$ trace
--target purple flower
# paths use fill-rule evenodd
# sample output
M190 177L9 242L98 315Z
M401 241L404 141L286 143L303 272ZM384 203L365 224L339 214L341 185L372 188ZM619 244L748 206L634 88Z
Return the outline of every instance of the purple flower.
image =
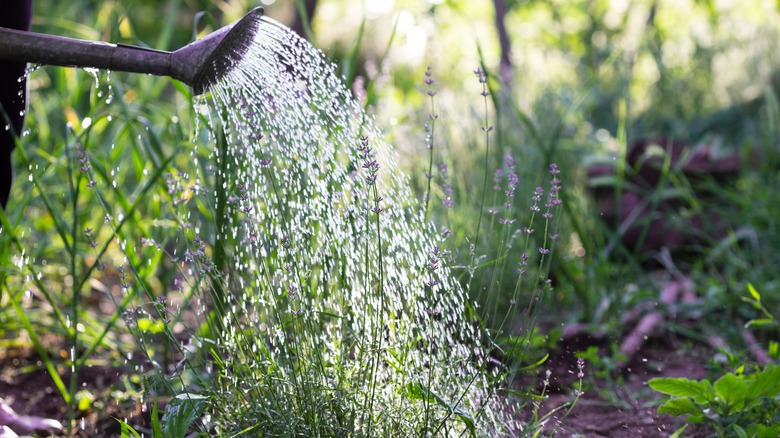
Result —
M543 188L541 186L537 186L532 197L532 200L536 202L540 201L541 199L541 197L544 192Z
M452 184L446 181L451 178L447 171L447 166L444 162L439 165L439 177L442 181L440 185L441 189L444 193L444 201L442 201L445 207L449 208L452 207Z
M373 159L371 154L372 150L368 145L368 137L362 136L360 139L360 144L358 147L358 155L361 160L365 160L362 165L362 168L366 170L367 174L365 180L368 185L373 185L375 182L377 177L376 175L380 167L376 160Z
M549 219L552 218L552 213L549 212L549 210L553 208L562 204L562 200L558 196L558 194L561 189L561 180L555 176L561 172L557 169L557 164L553 163L550 166L550 173L554 176L550 182L550 190L548 194L546 199L545 206L548 211L545 215L545 217Z
M429 258L427 268L431 275L431 278L424 283L428 286L432 287L439 284L439 281L433 277L439 266L440 260L441 250L438 246L434 246L432 250L431 255Z
M429 65L428 65L424 74L425 75L425 79L424 80L425 84L429 86L429 89L435 81L432 78L431 66ZM429 95L431 95L430 92L429 90Z

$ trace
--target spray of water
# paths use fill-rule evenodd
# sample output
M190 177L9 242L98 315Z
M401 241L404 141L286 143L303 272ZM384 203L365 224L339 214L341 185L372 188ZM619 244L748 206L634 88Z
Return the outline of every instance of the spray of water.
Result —
M225 402L221 413L211 417L221 431L274 427L337 435L457 435L475 431L480 435L506 434L517 427L491 387L479 331L466 317L464 293L443 262L436 238L424 225L423 213L393 152L369 117L352 98L321 53L281 24L264 17L258 34L229 74L212 89L211 97L196 102L206 112L217 146L213 153L214 175L200 175L221 182L213 199L215 211L220 214L217 240L231 249L224 256L230 268L211 277L211 287L225 300L217 346L217 391Z

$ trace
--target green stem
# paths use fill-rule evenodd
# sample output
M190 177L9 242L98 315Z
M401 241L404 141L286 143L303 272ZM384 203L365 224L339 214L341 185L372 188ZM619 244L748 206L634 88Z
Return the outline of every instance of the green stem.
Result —
M429 156L428 171L426 175L427 181L427 187L424 199L424 223L427 223L428 219L431 193L431 184L433 176L432 172L433 170L434 144L435 122L438 116L435 112L434 99L435 92L430 90L430 84L428 94L430 97L430 104L431 110L429 116L431 120L430 125L430 129L426 139L426 143L429 150Z
M482 91L484 107L484 124L482 129L485 134L484 177L478 219L469 268L469 274L470 276L467 289L470 290L473 279L473 272L475 259L478 248L481 225L484 213L484 205L487 191L489 172L490 136L490 132L494 128L489 125L488 98L487 98L490 93L488 87L486 74L482 70L478 70L479 79L483 87Z
M68 324L67 331L71 338L70 364L71 368L71 372L69 386L70 403L68 403L67 417L67 431L68 435L72 435L72 429L75 418L75 394L78 388L78 373L79 369L76 366L76 357L78 346L79 289L78 284L74 281L77 277L76 268L76 253L78 226L78 202L80 178L81 174L77 177L74 175L71 149L66 138L65 145L68 179L72 204L73 218L71 232L72 244L70 250L70 274L73 282L72 291L70 324Z

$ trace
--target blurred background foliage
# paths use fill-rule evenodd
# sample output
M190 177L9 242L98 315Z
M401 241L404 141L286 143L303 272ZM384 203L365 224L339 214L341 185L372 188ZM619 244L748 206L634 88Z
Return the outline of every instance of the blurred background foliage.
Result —
M252 7L263 5L268 16L295 27L333 61L394 144L421 197L425 190L427 167L424 126L430 117L422 73L431 65L438 126L434 144L434 165L447 164L453 178L455 207L438 210L435 222L459 233L453 251L467 254L484 170L498 169L504 154L511 153L518 162L518 173L529 193L515 208L527 208L532 187L543 180L547 163L555 161L564 169L567 213L553 275L560 282L554 299L577 306L570 318L606 322L611 317L595 318L603 309L624 308L638 298L622 290L647 291L652 286L634 284L643 275L636 249L617 250L620 238L598 218L601 213L588 192L587 164L597 161L617 163L633 140L665 136L692 143L715 143L720 154L739 154L743 168L753 168L759 155L765 174L745 174L731 190L721 193L721 206L738 199L745 205L723 209L733 220L731 231L750 226L749 218L773 212L770 199L761 211L738 193L773 181L772 157L777 157L773 100L777 83L780 4L772 1L684 0L557 0L553 1L487 0L331 0L221 1L169 0L99 1L81 0L76 4L36 0L33 30L86 39L123 42L170 50L239 17ZM114 161L131 153L138 168L119 179L131 190L149 159L158 160L187 142L195 120L187 92L168 79L118 73L97 88L88 71L43 67L31 77L31 114L27 124L34 136L28 139L44 153L53 153L49 145L62 144L67 122L78 132L85 118L116 113L116 107L95 106L109 95L106 86L121 94L120 107L134 128L90 148ZM472 71L482 65L490 74L493 94L488 116L497 129L492 152L485 157L480 128L484 115L481 88ZM699 272L720 268L702 262L706 257L690 263ZM439 205L443 195L437 183L432 198ZM744 287L741 270L730 279ZM495 242L485 241L480 251L487 253ZM764 267L770 259L751 253ZM171 158L183 165L188 154ZM758 239L775 243L774 233ZM19 181L15 191L29 190ZM688 203L689 212L702 203Z
M333 61L399 152L403 165L422 198L426 187L427 153L423 126L430 118L423 73L431 65L438 128L434 138L434 165L447 164L454 183L453 208L441 208L443 193L437 182L430 199L438 206L433 222L454 231L453 259L468 257L484 172L499 168L505 154L513 154L526 195L520 195L515 210L527 211L533 186L546 180L547 163L557 162L563 171L566 216L561 226L561 244L551 273L557 285L552 299L571 311L553 317L620 327L620 313L642 300L656 300L657 293L641 265L659 254L640 254L636 248L621 248L620 236L599 218L602 213L590 197L587 164L596 161L617 163L633 140L663 136L690 142L715 144L720 154L739 154L744 172L732 186L717 188L717 201L708 202L728 219L729 237L694 251L700 256L680 267L702 277L710 305L722 310L738 304L746 281L757 283L769 302L778 302L774 268L780 243L777 227L777 104L780 3L764 0L525 0L290 0L262 1L151 0L62 2L35 0L34 31L79 38L136 44L167 50L175 49L262 4L268 16L298 29ZM61 204L53 210L72 215L62 175L67 150L88 140L95 162L133 164L97 169L121 187L105 194L105 203L128 211L140 196L126 239L176 240L178 224L166 215L164 192L144 191L153 178L164 188L159 163L188 167L195 118L188 90L168 79L111 72L110 79L82 70L45 67L31 75L31 95L25 147L35 155L28 160L17 157L17 181L12 199L27 199L28 207L15 212L17 221L32 218L37 260L56 260L62 244L51 238L53 223L34 196L28 171L40 172L41 187ZM480 128L485 115L480 85L472 72L482 65L489 72L492 94L487 116L497 129L491 153L486 155ZM140 262L152 296L165 290L175 274ZM80 224L100 228L104 213L94 201L82 199ZM682 178L676 181L686 200L682 215L700 213L701 203ZM489 268L484 271L486 290L510 288L514 278L493 279ZM488 254L497 242L484 240L476 252ZM117 267L128 256L111 250ZM123 124L107 123L110 117L123 119ZM201 204L200 211L208 218L209 208Z

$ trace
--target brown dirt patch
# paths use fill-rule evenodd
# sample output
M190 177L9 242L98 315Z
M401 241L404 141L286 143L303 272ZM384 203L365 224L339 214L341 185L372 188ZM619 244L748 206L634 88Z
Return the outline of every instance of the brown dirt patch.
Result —
M25 348L3 350L0 354L0 397L19 414L38 416L63 421L67 415L67 406L44 366L34 351ZM74 436L81 437L97 437L120 436L120 425L115 418L126 419L132 424L148 424L139 406L127 397L122 378L128 372L122 367L88 365L79 372L78 387L87 391L95 398L89 410L77 413ZM69 385L70 373L65 370L59 370L64 383ZM41 436L59 436L49 433L41 432Z
M555 437L614 437L618 438L653 437L668 437L685 424L680 418L657 414L657 408L663 397L647 386L647 380L656 377L683 377L701 379L707 374L703 366L712 353L702 348L682 348L667 339L651 339L649 344L621 371L613 373L607 378L590 364L586 362L583 386L584 392L570 413L557 428ZM586 350L589 345L599 346L599 355L606 355L611 342L592 339L585 335L562 341L557 352L553 353L545 367L553 372L550 379L551 390L549 398L542 404L541 413L547 413L571 401L577 384L577 360L574 353ZM686 437L705 437L712 432L707 428L688 426L685 433ZM560 409L544 428L547 433L551 433L567 409Z

